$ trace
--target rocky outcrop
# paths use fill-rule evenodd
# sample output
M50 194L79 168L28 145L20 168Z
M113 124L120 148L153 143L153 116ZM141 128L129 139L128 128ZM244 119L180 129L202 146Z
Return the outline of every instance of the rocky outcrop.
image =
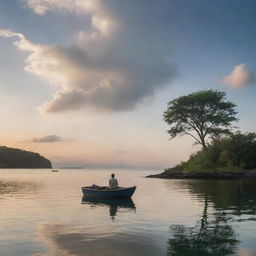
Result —
M158 174L153 175L149 175L146 177L150 178L154 178L173 179L234 179L252 177L256 177L256 171L246 170L239 172L210 172L212 173L206 172L175 172L171 173L166 171Z

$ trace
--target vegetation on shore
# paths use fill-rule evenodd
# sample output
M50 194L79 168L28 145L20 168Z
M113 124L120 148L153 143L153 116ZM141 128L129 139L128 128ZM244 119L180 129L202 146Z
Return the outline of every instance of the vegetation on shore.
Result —
M256 172L256 133L249 133L243 134L239 132L222 139L217 139L212 142L213 143L206 148L190 156L189 160L181 163L173 168L165 169L166 174L170 174L176 172L188 172L186 173L194 172L201 173L199 172L214 173L225 173L229 172L234 174L244 172L251 170Z
M32 152L18 149L14 148L4 147L6 146L1 146L0 149L0 168L52 168L52 165L50 161L44 157L37 153Z
M219 178L223 177L228 178L246 176L256 176L256 133L250 133L232 132L232 122L237 121L235 108L235 104L225 99L225 92L210 90L204 90L174 99L168 103L168 107L164 114L164 119L170 127L168 131L171 140L177 136L189 135L195 139L195 143L202 146L201 150L196 153L191 155L188 161L182 162L175 167L166 169L163 173L149 176L151 177L172 178L195 178L199 177L208 178Z

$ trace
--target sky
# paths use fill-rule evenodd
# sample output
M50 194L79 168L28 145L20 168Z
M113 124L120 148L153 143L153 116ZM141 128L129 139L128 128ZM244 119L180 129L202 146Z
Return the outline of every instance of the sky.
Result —
M72 166L80 166L91 168L129 168L152 169L167 168L187 159L190 154L198 150L191 138L181 136L170 141L167 132L168 127L163 120L163 114L169 101L177 97L199 90L215 89L226 92L227 99L236 103L239 121L236 125L244 132L254 132L256 128L255 104L256 38L256 1L250 0L67 0L0 0L0 139L2 145L38 152L51 160L55 167Z

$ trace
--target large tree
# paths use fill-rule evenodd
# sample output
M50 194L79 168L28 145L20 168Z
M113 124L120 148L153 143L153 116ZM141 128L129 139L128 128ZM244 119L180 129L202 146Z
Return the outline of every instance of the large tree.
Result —
M179 135L189 135L193 137L197 143L201 144L204 149L207 147L207 139L230 133L232 126L232 122L238 119L234 116L238 113L235 110L235 104L226 100L226 94L223 92L215 90L201 90L188 95L177 98L169 102L167 110L164 113L164 120L170 125L170 129L168 131L171 139Z

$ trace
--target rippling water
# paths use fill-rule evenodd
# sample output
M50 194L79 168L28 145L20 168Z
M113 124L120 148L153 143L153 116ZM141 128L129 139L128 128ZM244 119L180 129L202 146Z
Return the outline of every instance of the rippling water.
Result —
M81 187L95 183L99 185L106 185L112 171L92 170L61 170L55 173L50 170L0 170L0 201L1 205L0 220L0 256L23 256L27 255L48 256L84 255L89 256L123 256L134 255L157 256L204 256L211 255L222 256L227 255L256 256L256 180L211 181L207 180L172 180L148 179L142 177L153 172L137 171L123 171L115 172L121 186L138 185L132 200L89 200L82 197Z

